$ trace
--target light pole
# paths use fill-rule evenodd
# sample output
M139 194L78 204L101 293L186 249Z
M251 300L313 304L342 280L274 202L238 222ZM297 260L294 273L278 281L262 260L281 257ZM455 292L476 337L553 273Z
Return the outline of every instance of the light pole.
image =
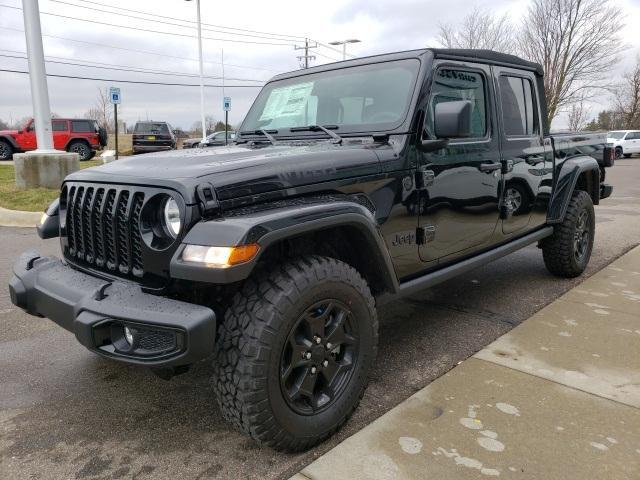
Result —
M343 47L343 60L346 60L346 45L349 43L359 43L362 41L358 39L345 39L347 40L339 41L333 41L328 43L335 46L342 45Z
M200 87L201 118L202 130L202 142L206 142L206 134L205 111L204 89L203 70L202 38L201 29L201 21L200 4L200 0L196 0L197 16L198 45L199 55L199 65ZM185 0L190 1L192 0Z
M38 0L23 0L23 12L29 71L30 84L34 114L34 119L37 143L37 149L33 153L50 153L55 152L53 144L50 107L43 48Z

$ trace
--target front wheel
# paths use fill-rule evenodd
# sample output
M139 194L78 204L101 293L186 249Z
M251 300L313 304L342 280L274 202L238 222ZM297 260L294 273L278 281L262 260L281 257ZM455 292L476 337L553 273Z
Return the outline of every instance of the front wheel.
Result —
M615 155L616 159L618 159L622 158L623 154L623 149L620 147L616 147L615 151Z
M11 144L6 141L2 140L0 140L0 160L11 160L13 155L13 148Z
M226 419L260 443L282 451L301 451L319 443L339 429L352 413L361 399L377 352L378 324L374 302L366 282L355 269L344 263L331 258L313 256L295 260L250 278L233 300L218 331L216 360L214 364L214 385L223 415Z
M593 245L595 229L595 215L592 200L588 193L584 191L575 191L571 199L563 222L555 227L554 234L543 240L541 245L545 264L547 268L552 274L562 277L571 278L576 277L583 273L589 261Z

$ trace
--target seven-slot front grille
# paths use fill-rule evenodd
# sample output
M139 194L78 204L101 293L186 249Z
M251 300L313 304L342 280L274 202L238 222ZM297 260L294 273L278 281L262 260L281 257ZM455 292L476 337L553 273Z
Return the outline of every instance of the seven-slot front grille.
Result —
M142 277L144 273L144 267L142 259L142 239L140 231L140 220L145 193L126 188L92 185L71 185L67 186L65 223L68 246L67 255L71 258L102 270L127 275Z

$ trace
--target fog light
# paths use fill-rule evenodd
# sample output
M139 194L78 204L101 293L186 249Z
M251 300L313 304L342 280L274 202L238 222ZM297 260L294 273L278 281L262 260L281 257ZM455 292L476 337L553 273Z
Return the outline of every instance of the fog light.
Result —
M126 340L129 345L133 345L134 341L134 334L132 330L129 327L125 326L124 327L124 335Z

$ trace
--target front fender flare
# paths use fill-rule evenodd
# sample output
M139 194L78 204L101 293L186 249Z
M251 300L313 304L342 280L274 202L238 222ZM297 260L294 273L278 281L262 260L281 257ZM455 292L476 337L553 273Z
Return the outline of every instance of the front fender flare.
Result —
M9 135L0 135L0 139L4 140L11 144L11 145L15 152L21 152L22 150L14 138Z
M183 243L173 256L170 266L171 277L176 278L218 284L225 284L243 280L248 277L264 252L272 245L279 241L308 233L336 227L349 226L357 228L363 235L369 247L376 257L370 260L380 265L385 284L390 291L398 292L398 283L391 259L372 212L361 204L346 200L332 200L328 202L307 204L292 202L288 205L267 209L262 206L254 211L201 222L195 225L183 239ZM260 244L260 253L252 261L228 268L212 268L182 261L181 254L187 244L214 246L236 246L254 243Z
M547 218L547 224L557 224L563 221L570 201L579 179L584 173L586 176L586 188L592 199L594 204L599 204L600 186L600 169L598 164L594 157L584 156L570 158L564 161L560 167L550 202Z

